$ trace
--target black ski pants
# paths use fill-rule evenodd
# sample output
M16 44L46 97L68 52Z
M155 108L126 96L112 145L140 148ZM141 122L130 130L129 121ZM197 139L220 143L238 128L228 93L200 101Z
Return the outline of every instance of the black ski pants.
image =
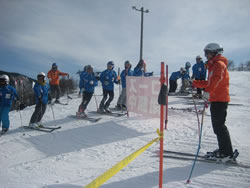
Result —
M112 90L107 90L103 89L103 97L100 104L100 107L99 107L101 110L105 108L108 108L114 97L114 91ZM107 101L108 94L109 96L108 100Z
M89 92L85 91L83 93L82 103L80 104L78 112L82 112L85 111L93 95L93 92Z
M30 121L30 123L35 123L40 122L46 110L47 106L47 104L43 104L40 102L37 104L36 105L35 110L32 115Z
M232 155L233 153L233 151L230 136L229 132L225 124L227 113L228 102L211 102L211 104L210 108L212 124L215 135L216 134L218 142L220 153L227 155Z
M177 80L169 80L170 86L169 93L174 92L176 91L177 87Z
M59 85L50 85L51 95L52 99L53 98L59 99L60 97L60 92L61 94L60 87Z

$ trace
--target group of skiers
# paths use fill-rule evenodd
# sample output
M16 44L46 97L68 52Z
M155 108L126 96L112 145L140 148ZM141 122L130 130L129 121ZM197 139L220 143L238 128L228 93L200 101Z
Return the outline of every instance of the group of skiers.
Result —
M41 120L46 110L48 104L51 100L52 97L56 98L55 103L59 103L60 94L59 79L60 76L69 76L69 74L61 72L57 69L57 64L53 62L51 70L48 73L47 77L49 78L49 84L46 83L46 75L44 72L40 72L37 76L37 80L35 84L33 89L35 94L35 110L32 115L30 120L29 127L37 127L42 126ZM9 77L6 75L1 75L0 78L0 122L2 125L2 134L8 131L10 123L9 120L9 115L8 115L12 105L12 102L15 101L19 110L20 103L18 95L15 88L9 85Z
M182 81L182 85L180 91L182 93L184 93L186 88L190 86L190 81L192 84L192 80L205 80L206 78L207 71L206 64L202 61L202 57L199 55L197 56L196 57L196 65L195 63L192 67L192 75L190 78L190 74L189 69L191 68L191 64L190 62L186 62L185 65L185 67L181 67L180 70L172 73L169 79L169 86L170 84L169 92L171 96L171 93L175 93L178 85L177 82L177 81L180 77ZM201 98L202 98L202 89L198 88L197 87L197 92L195 96Z
M169 92L175 92L176 88L176 80L180 78L185 79L191 79L192 84L193 87L197 88L197 93L205 100L209 100L211 105L210 111L211 113L211 119L214 132L216 134L219 148L213 152L214 156L220 158L233 158L233 151L229 132L225 124L227 113L228 102L230 101L229 92L229 74L227 68L228 60L222 56L223 50L222 45L215 43L209 43L204 49L205 55L208 61L206 67L200 55L196 57L196 64L192 66L193 73L191 77L189 75L189 69L192 65L188 62L186 63L185 68L181 68L179 72L173 72L169 80L170 84L170 88ZM114 97L114 83L119 84L121 81L122 87L122 91L117 102L117 107L120 108L126 107L126 76L152 76L153 72L150 73L146 72L146 65L144 60L140 60L133 72L131 69L132 65L129 61L125 61L123 70L120 75L115 74L113 61L109 61L107 64L107 69L102 72L98 78L96 76L91 65L86 66L85 71L81 74L80 87L83 91L82 101L78 109L77 115L80 116L86 117L85 110L94 93L94 89L97 85L98 79L102 83L103 93L103 97L99 106L99 113L110 113L109 106ZM9 77L6 75L0 75L0 122L2 125L2 133L8 132L10 123L8 114L14 99L19 104L17 92L13 87L9 85ZM30 120L30 126L41 126L40 122L46 109L49 99L51 98L49 92L49 86L46 82L46 74L42 72L37 75L37 81L34 87L36 102L35 110ZM57 102L59 102L60 93L59 82L59 76L69 76L69 73L63 73L58 70L57 64L53 63L52 68L48 73L47 77L50 79L50 87ZM206 72L208 69L208 76L206 81ZM201 92L202 88L204 91L203 95Z
M101 82L103 91L103 97L98 108L98 113L111 113L109 107L114 98L114 84L122 84L122 90L118 99L116 107L119 110L126 110L126 76L152 76L154 72L146 72L146 64L144 60L140 60L139 62L133 71L131 69L132 65L128 60L124 62L124 69L121 73L119 76L114 69L114 62L110 60L107 64L107 69L100 73L100 76L98 76L93 73L93 69L91 65L84 66L84 71L80 75L80 80L79 85L80 91L83 91L82 98L82 102L79 107L77 114L78 117L85 117L87 116L85 112L86 108L94 93L94 89L97 85L98 80Z

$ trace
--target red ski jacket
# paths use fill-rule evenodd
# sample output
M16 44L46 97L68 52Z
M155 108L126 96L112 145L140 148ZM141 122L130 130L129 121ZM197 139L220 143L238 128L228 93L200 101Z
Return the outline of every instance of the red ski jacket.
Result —
M208 61L208 80L206 81L200 81L196 80L193 82L193 86L199 88L205 88L205 92L209 92L210 96L209 101L214 102L228 102L230 101L229 90L229 74L227 69L228 61L225 57L221 55L218 55Z

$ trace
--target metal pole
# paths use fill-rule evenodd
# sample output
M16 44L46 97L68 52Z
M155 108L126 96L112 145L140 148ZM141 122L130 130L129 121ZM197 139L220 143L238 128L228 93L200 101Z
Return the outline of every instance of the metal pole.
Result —
M141 13L141 27L140 42L140 60L144 59L143 58L143 27L144 17L144 13L149 13L149 10L144 10L144 7L141 7L141 9L138 9L134 6L131 8L137 11L140 11Z
M144 9L142 6L141 11L141 30L140 45L140 60L144 59L143 58L143 21Z

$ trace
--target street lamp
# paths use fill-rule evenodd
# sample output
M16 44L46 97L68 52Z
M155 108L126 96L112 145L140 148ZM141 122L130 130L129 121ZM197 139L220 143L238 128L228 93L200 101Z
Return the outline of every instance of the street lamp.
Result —
M137 11L140 11L141 13L141 29L140 44L140 60L144 59L143 58L142 55L143 57L143 17L144 13L149 13L149 12L148 8L147 10L144 10L144 7L141 7L141 9L137 9L136 6L134 6L131 8Z

